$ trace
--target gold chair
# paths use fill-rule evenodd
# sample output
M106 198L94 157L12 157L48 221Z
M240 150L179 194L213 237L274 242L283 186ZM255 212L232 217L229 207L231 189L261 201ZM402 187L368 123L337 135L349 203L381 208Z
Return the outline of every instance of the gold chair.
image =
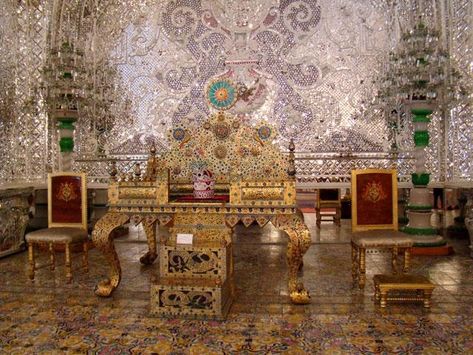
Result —
M72 282L71 257L71 246L75 244L82 244L83 254L82 260L85 271L88 272L88 259L87 261L88 247L87 216L87 198L86 177L84 173L78 173L63 172L59 173L48 174L48 228L42 229L28 233L25 237L28 244L29 270L29 278L34 281L35 266L35 253L34 246L38 244L46 245L49 247L51 271L55 269L55 245L64 245L65 251L65 257L66 277L68 282Z
M318 189L317 193L318 193L315 209L316 213L316 224L319 229L321 225L322 216L328 214L323 214L321 210L326 208L335 209L335 214L331 213L329 216L333 218L333 222L338 226L340 226L341 214L341 198L339 189Z
M407 273L409 266L410 251L413 245L412 238L398 231L397 190L397 171L392 169L365 169L352 171L352 237L351 241L352 253L352 274L354 285L357 281L360 289L364 288L366 277L366 249L387 249L391 251L393 272L397 274L397 255L401 250L404 254L404 264L403 271Z

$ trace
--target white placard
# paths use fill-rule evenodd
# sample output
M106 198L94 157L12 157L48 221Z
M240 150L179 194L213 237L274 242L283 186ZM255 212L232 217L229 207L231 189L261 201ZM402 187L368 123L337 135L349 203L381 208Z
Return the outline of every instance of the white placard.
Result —
M192 245L193 241L193 234L182 234L178 233L177 235L176 242L178 244L188 244Z

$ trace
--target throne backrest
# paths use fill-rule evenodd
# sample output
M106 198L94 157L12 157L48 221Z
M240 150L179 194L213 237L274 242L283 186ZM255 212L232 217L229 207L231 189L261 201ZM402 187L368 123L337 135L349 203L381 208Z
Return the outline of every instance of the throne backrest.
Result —
M197 126L188 126L180 125L176 126L169 132L170 150L162 155L159 160L161 166L169 169L171 183L179 183L184 184L191 181L193 170L203 168L209 169L216 177L217 189L219 184L227 184L231 181L282 181L292 179L288 174L290 167L288 155L282 153L277 145L273 143L277 133L275 128L264 121L255 126L243 123L239 118L234 117L228 113L219 112L210 116L208 120Z

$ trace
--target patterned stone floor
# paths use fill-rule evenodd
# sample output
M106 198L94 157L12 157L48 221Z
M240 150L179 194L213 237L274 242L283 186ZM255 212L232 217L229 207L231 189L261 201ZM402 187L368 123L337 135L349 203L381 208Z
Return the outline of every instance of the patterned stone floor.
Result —
M95 249L90 252L90 271L87 275L76 269L73 284L66 284L62 265L52 272L46 267L38 270L35 283L30 283L27 278L27 254L21 253L0 259L0 354L73 353L123 354L214 354L324 353L328 354L347 353L374 354L402 353L455 354L473 353L473 259L469 257L468 241L450 241L455 250L455 255L439 257L413 256L413 273L425 275L436 285L430 310L423 309L421 305L393 304L383 311L373 303L372 275L389 271L389 256L382 254L367 254L367 286L363 292L352 288L349 244L350 226L346 220L339 229L329 222L317 231L313 214L306 214L306 221L312 233L313 244L304 258L303 279L312 296L312 304L298 307L289 303L287 295L287 268L285 259L286 237L269 225L264 228L237 226L235 238L236 299L226 321L174 320L149 317L149 281L157 266L142 266L137 259L146 249L143 231L133 229L129 236L120 238L116 243L122 264L123 281L111 298L103 299L93 296L94 285L106 275L103 258ZM44 264L48 260L44 253L38 260ZM76 266L81 265L78 254L74 260Z

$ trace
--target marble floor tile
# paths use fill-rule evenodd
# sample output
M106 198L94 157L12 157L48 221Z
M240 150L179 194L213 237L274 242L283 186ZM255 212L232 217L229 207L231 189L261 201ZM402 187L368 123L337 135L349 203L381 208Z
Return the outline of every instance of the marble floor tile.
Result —
M26 252L0 259L0 354L49 353L204 353L255 353L262 354L287 352L292 354L323 353L331 354L362 353L473 353L473 259L469 257L467 240L450 240L456 254L448 256L413 256L410 273L425 275L436 285L430 310L424 309L421 304L389 304L385 310L374 303L372 277L378 273L390 273L390 254L367 253L367 280L365 289L353 288L351 276L350 221L342 219L342 227L337 227L331 223L323 223L319 230L315 225L315 214L306 213L305 217L311 233L312 245L304 257L304 266L300 274L312 297L312 303L303 306L290 304L287 290L286 235L269 224L264 227L237 225L234 232L235 298L225 322L149 317L149 294L151 277L158 272L158 264L142 266L138 259L147 249L146 239L141 228L132 228L129 235L115 240L123 272L122 282L110 298L97 298L93 292L96 283L108 274L104 258L95 248L89 252L90 272L84 273L80 268L80 255L73 255L74 277L72 284L66 284L63 255L58 254L58 267L52 272L47 266L48 258L45 253L38 255L38 262L46 266L37 271L33 284L27 277L28 265Z

